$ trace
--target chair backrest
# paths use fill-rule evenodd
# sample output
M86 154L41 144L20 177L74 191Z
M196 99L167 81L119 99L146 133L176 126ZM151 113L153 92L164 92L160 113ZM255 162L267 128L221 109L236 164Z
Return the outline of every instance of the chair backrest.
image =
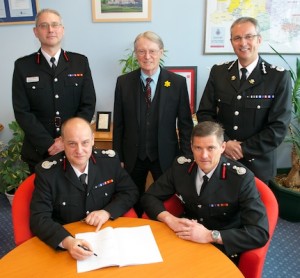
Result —
M124 214L122 215L123 217L138 218L138 217L134 209L132 208Z
M18 188L15 194L12 205L12 218L14 235L15 245L19 245L34 236L33 235L30 229L30 204L34 188L34 184L35 174L32 174L23 181Z
M164 200L164 205L166 209L166 211L170 212L172 214L177 217L183 214L184 210L184 208L181 202L178 197L174 194L174 195L165 201ZM142 218L149 219L148 215L145 213L143 213Z
M273 193L269 187L263 182L257 178L255 178L256 186L260 194L261 199L265 206L268 219L269 223L269 239L267 243L263 247L247 251L241 254L238 266L240 270L246 278L258 278L262 277L263 268L266 256L270 243L272 237L277 223L278 217L278 204L276 199Z

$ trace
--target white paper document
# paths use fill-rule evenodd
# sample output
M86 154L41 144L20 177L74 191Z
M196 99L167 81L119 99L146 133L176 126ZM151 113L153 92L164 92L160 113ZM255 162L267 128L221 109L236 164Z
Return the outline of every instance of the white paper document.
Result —
M77 261L77 272L79 273L110 266L122 266L144 264L154 263L163 261L151 229L149 225L144 225L146 226L116 228L108 227L96 232L79 233L74 236L78 239L84 239L90 243L93 247L93 252L98 256L92 256L85 260L81 261Z

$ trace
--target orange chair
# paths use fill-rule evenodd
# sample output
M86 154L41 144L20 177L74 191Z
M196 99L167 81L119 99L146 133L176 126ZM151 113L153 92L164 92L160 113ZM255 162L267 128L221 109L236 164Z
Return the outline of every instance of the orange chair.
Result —
M24 180L18 188L15 194L12 205L12 217L15 245L19 245L34 236L30 229L29 223L30 213L30 204L34 188L34 184L35 174L32 174Z
M29 221L30 217L30 204L34 188L34 184L35 174L33 174L26 178L21 184L16 192L13 200L12 209L12 215L14 235L15 245L19 245L34 236L33 235L30 229L30 225ZM135 212L133 208L132 208L122 216L127 217L137 218L137 214Z
M240 270L246 278L258 278L262 277L262 273L265 260L266 256L270 243L272 237L277 223L278 217L278 204L276 199L273 193L269 187L263 182L257 178L255 178L256 186L260 194L260 196L266 208L267 215L269 222L269 239L267 243L263 247L247 251L241 254L238 266Z

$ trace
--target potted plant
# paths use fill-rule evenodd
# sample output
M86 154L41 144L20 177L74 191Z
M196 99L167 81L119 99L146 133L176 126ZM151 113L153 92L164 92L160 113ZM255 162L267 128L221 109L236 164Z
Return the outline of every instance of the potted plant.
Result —
M19 126L16 121L12 121L9 125L9 127L13 134L13 136L6 145L1 141L0 156L0 192L8 194L13 195L15 191L22 182L30 174L29 169L27 164L21 158L21 150L23 142L24 134L23 130Z
M270 187L274 193L279 204L279 216L290 221L300 221L300 127L299 129L300 123L300 61L298 57L296 60L296 71L294 71L284 57L272 47L271 47L276 54L286 63L289 69L291 76L293 86L292 95L292 111L293 115L291 123L289 127L289 134L285 141L291 143L292 147L291 158L291 169L286 171L278 171L278 175L274 180L270 182Z

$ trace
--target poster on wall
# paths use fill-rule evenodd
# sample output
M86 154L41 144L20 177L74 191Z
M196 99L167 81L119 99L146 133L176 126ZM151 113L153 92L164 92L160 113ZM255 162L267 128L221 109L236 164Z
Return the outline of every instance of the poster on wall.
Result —
M38 8L38 5L37 0L0 0L0 25L17 24L30 24L34 23Z
M243 0L239 1L233 0L206 0L206 23L205 46L205 53L234 53L230 41L230 27L233 22L240 17L245 16L253 17L258 20L261 30L261 34L263 41L260 47L260 53L274 53L270 45L280 53L286 53L295 54L300 53L300 0L287 1L277 0Z

